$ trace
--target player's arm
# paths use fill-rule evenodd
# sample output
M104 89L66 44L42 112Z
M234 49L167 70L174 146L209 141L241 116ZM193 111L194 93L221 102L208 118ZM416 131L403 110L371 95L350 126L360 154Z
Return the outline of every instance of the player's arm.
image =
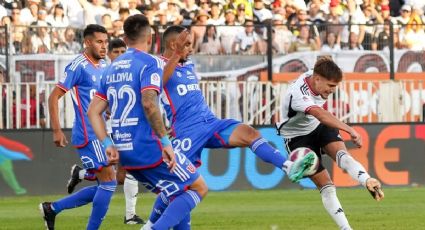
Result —
M107 154L109 163L113 164L118 163L118 152L116 148L115 148L111 139L108 135L106 130L105 123L103 119L103 113L107 110L108 106L108 102L96 95L92 100L89 106L87 114L91 125L98 139L101 140Z
M160 140L163 147L163 157L165 162L169 164L169 168L171 168L171 171L174 171L175 165L175 156L170 142L167 136L167 133L163 121L158 103L158 91L151 89L146 89L142 91L142 106L144 110L147 119L151 127L158 137L160 137Z
M176 67L182 58L187 55L188 51L186 44L190 44L190 38L189 33L187 30L183 30L179 35L176 40L176 49L175 51L169 59L164 67L163 74L163 84L165 85L174 73Z
M66 92L62 89L57 86L53 89L53 90L51 94L49 95L48 104L51 123L51 127L53 131L53 140L57 147L64 147L66 146L68 142L65 135L64 134L61 129L59 119L59 115L58 102L59 100Z
M353 142L360 148L362 144L361 137L354 129L338 119L329 112L318 106L314 106L309 109L305 112L313 116L318 119L321 123L329 127L334 128L345 131L346 132L351 136Z

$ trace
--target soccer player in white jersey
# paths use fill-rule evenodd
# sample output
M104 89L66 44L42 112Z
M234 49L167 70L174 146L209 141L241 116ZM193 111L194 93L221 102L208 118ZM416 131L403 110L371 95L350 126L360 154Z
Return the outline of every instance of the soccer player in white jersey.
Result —
M345 145L339 134L339 130L346 132L350 135L351 139L358 147L362 147L362 140L360 135L351 127L339 120L330 113L322 108L328 97L333 93L343 77L341 69L330 58L320 58L315 64L314 69L303 74L294 82L290 86L282 103L282 115L281 122L276 124L279 135L283 136L284 141L289 153L299 147L306 147L312 149L318 156L320 160L320 164L316 173L310 177L320 191L324 207L339 227L341 229L347 230L351 229L341 205L337 197L335 187L327 171L321 164L321 154L324 153L329 155L337 164L342 169L348 172L349 175L372 193L373 197L378 201L384 198L384 194L381 188L381 183L376 179L371 177L362 165L349 154Z

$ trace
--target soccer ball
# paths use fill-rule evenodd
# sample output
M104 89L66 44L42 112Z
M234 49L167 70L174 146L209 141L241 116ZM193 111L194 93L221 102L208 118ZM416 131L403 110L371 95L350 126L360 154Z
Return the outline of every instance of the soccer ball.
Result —
M306 170L304 174L305 176L309 176L313 175L317 172L319 165L319 158L314 151L308 148L302 147L301 147L292 151L289 155L289 160L293 162L303 157L309 153L313 153L314 157L314 159L312 163L313 165L310 169Z

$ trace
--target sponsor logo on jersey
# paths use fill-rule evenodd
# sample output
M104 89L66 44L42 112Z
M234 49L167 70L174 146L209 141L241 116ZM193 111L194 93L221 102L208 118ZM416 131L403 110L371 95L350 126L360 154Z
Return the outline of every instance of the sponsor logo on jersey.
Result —
M112 65L115 69L115 70L122 69L127 69L131 67L131 61L133 60L118 60L120 61L113 62Z
M175 73L177 74L177 77L182 77L182 74L179 72Z
M92 81L95 82L96 82L96 76L94 75L92 75Z
M120 133L117 129L114 134L114 139L118 140L119 141L130 141L132 140L132 136L131 133Z
M116 147L118 151L129 151L133 150L133 143L131 142L127 143L125 143L115 144L115 148Z
M156 86L160 87L160 83L161 81L160 77L158 73L153 73L151 76L151 84Z
M198 84L190 84L186 85L182 84L178 84L180 85L177 85L177 92L180 96L184 96L185 95L190 91L201 91L201 90Z

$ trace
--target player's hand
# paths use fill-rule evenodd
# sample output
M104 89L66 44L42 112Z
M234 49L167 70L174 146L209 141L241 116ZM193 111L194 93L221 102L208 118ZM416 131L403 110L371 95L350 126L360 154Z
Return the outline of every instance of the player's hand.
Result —
M164 162L167 164L169 169L170 169L170 172L174 172L174 170L176 166L176 159L175 154L173 150L172 145L168 145L170 146L163 147L163 148L162 154Z
M119 154L117 149L113 146L109 146L105 151L108 159L108 163L111 164L117 164L119 161Z
M355 145L359 148L363 147L362 146L362 140L361 135L357 133L353 128L350 133L351 139Z
M180 33L176 40L176 49L175 54L176 54L181 58L182 58L186 57L189 53L190 51L189 46L185 45L189 42L190 42L190 34L188 30L186 29Z
M374 199L378 201L382 200L384 197L384 193L381 187L381 183L376 179L374 178L370 178L366 180L366 187L371 194Z
M53 141L57 147L65 147L68 143L68 142L65 135L64 134L60 128L59 130L53 131Z

